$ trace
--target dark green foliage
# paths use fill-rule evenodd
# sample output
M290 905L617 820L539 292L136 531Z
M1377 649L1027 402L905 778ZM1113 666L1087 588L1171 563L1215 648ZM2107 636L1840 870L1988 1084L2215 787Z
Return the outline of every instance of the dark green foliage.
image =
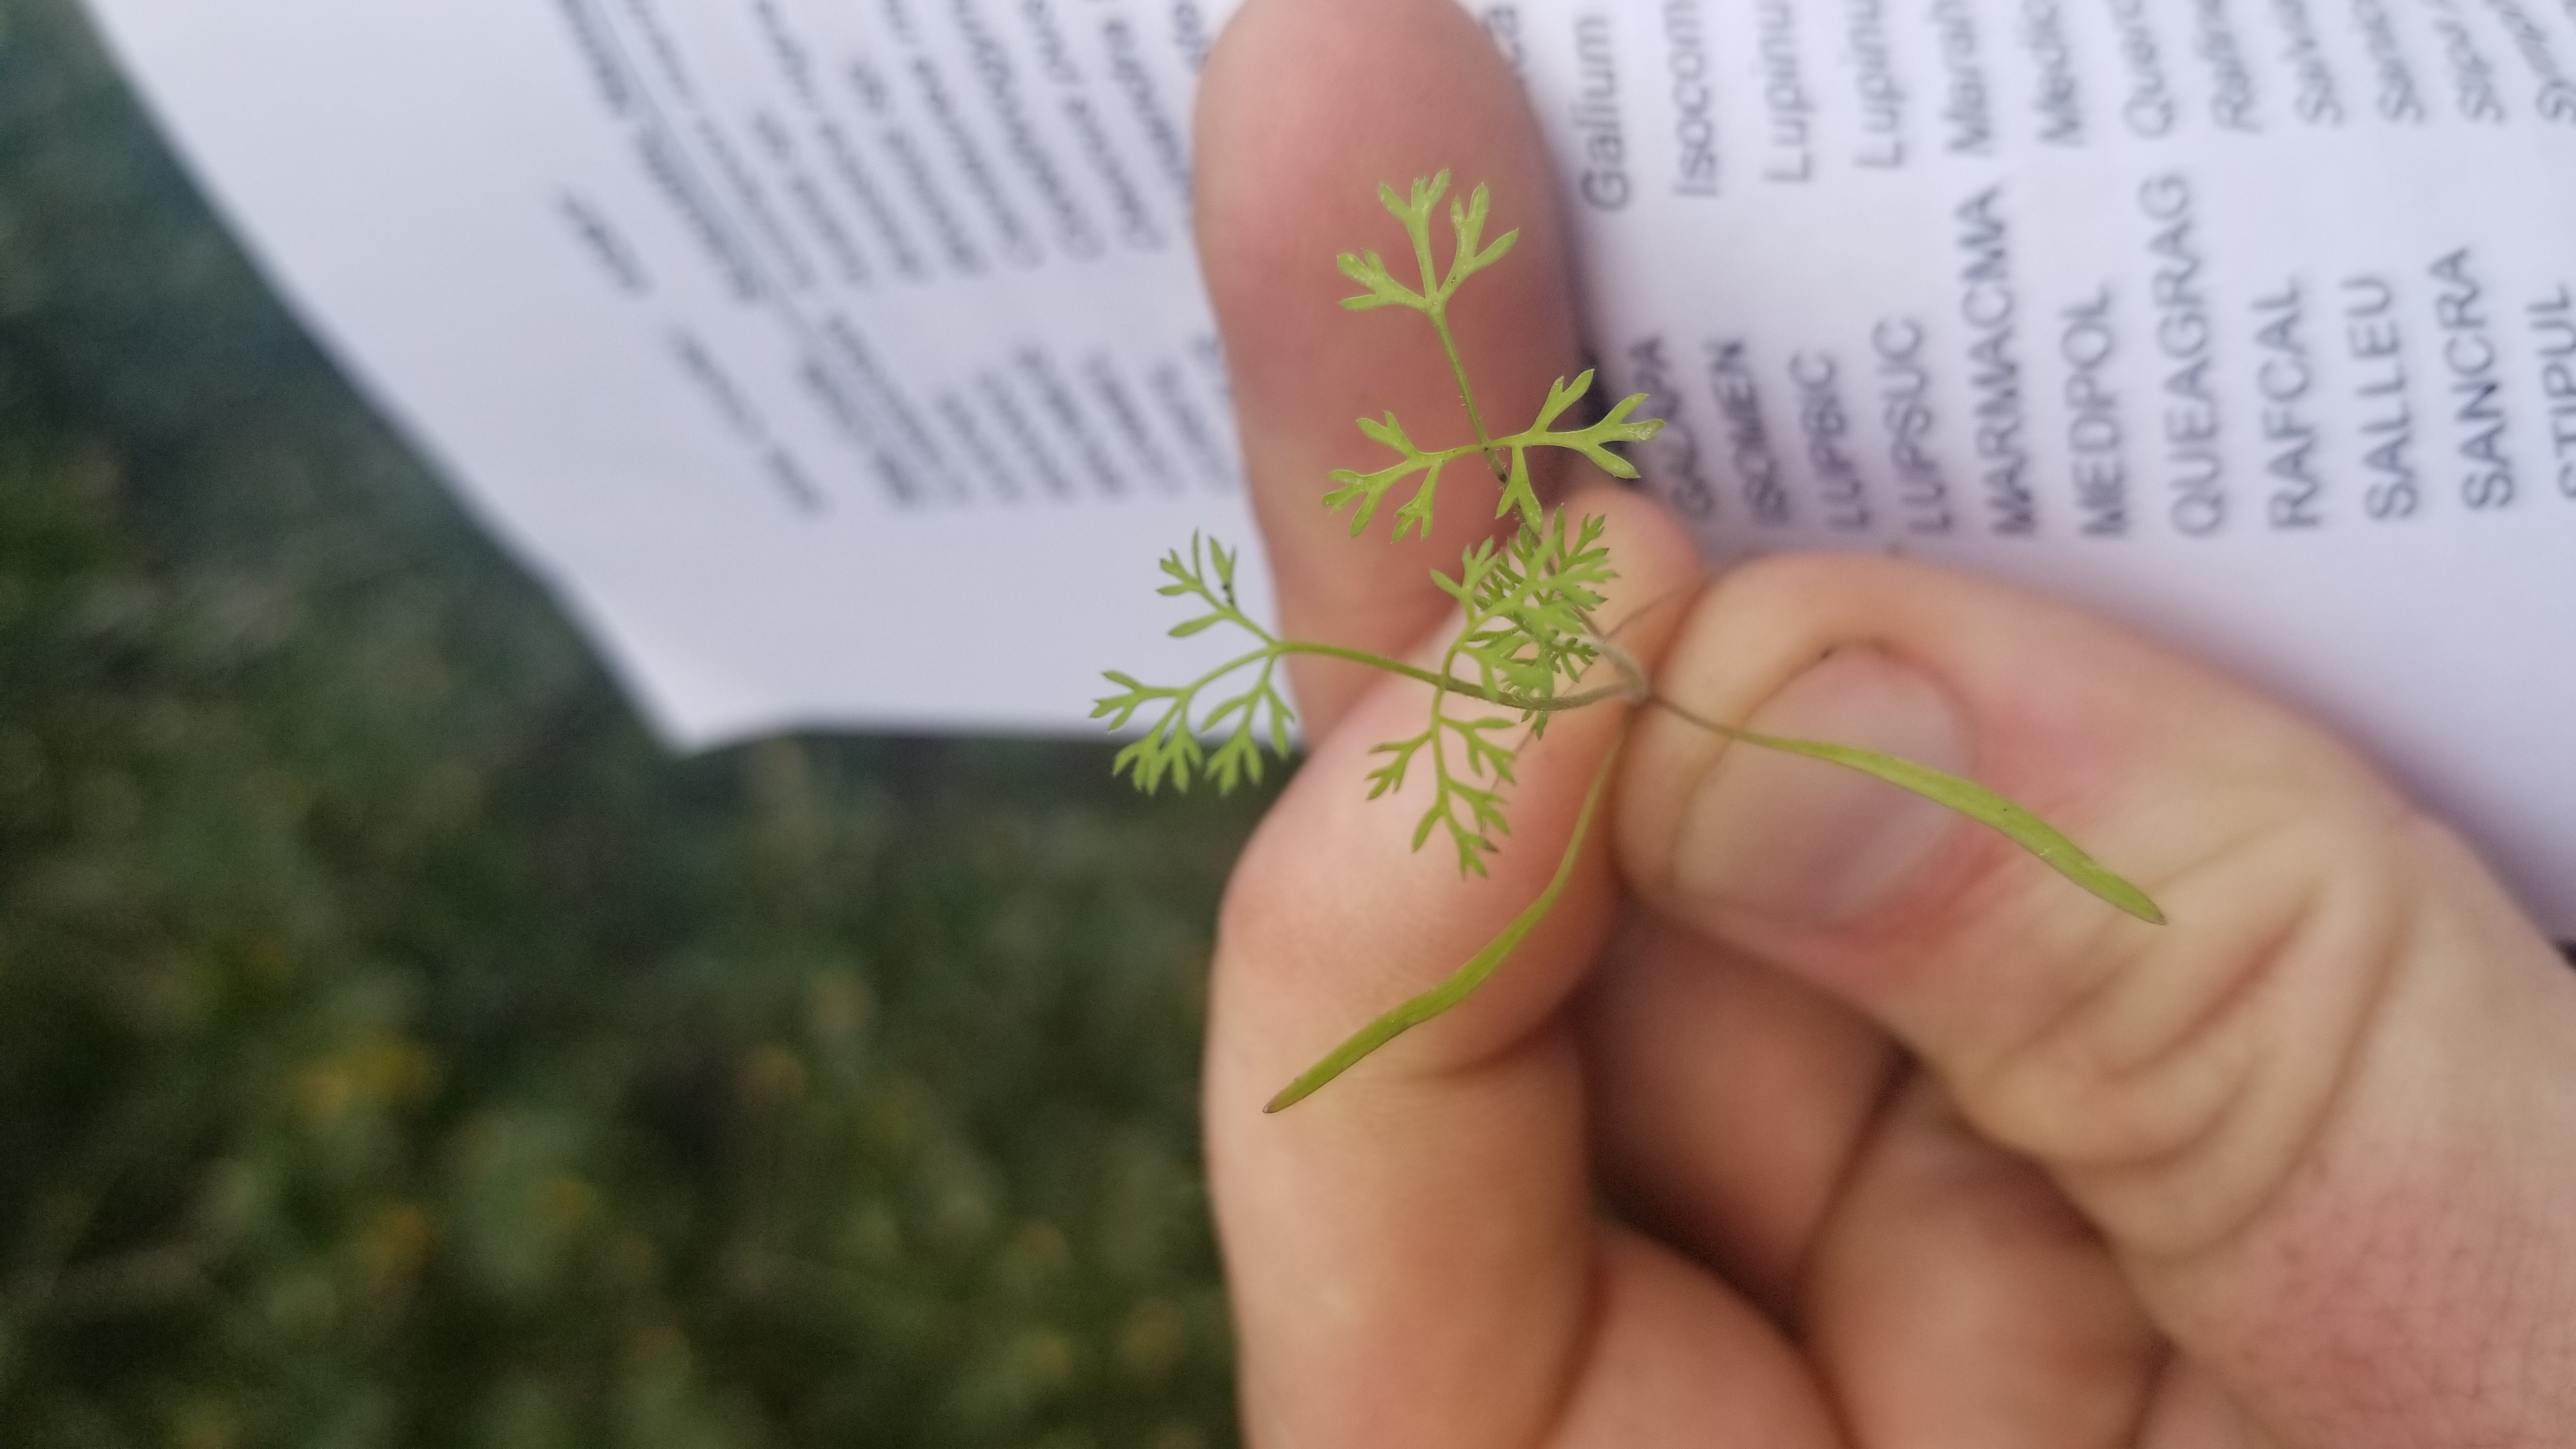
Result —
M0 0L0 1445L1218 1445L1232 1440L1228 1350L1196 1155L1194 1081L1207 923L1225 864L1261 801L1144 802L1107 776L1107 747L880 739L782 741L675 762L646 740L586 652L279 315L152 140L62 0Z

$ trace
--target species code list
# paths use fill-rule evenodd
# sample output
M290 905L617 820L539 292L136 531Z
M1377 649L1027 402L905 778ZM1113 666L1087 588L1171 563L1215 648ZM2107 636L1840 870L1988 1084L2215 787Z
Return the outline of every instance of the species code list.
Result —
M1126 306L1081 307L1173 270L1188 235L1187 96L1209 36L1194 6L1177 7L1149 34L1140 17L1085 4L951 0L944 4L654 6L646 0L557 0L555 9L605 124L632 152L624 173L565 173L553 199L567 238L595 264L600 284L634 301L654 344L790 510L810 514L853 503L852 488L895 510L1096 500L1237 486L1218 347L1202 313L1172 307L1139 333Z
M1488 5L1479 13L1519 59L1555 135L1572 208L1588 236L1600 360L1676 420L1655 452L1660 486L1722 548L1857 541L2192 538L2416 527L2576 504L2576 4L2519 0L2206 0L2159 6L2145 0L1707 5L1676 0L1651 7Z

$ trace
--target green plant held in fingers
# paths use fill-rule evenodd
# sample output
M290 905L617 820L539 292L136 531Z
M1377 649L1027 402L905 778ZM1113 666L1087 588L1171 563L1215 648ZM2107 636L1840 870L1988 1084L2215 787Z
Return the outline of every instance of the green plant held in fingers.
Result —
M1995 829L2082 888L2141 920L2162 923L2156 903L2034 814L1976 782L1887 755L1838 744L1772 736L1701 716L1664 698L1593 618L1615 573L1603 536L1606 520L1542 504L1532 483L1531 453L1544 448L1568 449L1621 479L1638 475L1612 445L1652 439L1662 421L1634 416L1647 398L1631 394L1589 424L1558 426L1590 391L1593 373L1556 381L1529 427L1497 437L1488 430L1449 322L1448 305L1463 283L1510 253L1517 231L1484 241L1491 200L1485 186L1448 203L1452 248L1445 272L1436 259L1432 224L1450 183L1445 171L1400 193L1382 184L1379 198L1409 237L1421 285L1400 282L1374 250L1341 255L1339 270L1364 290L1342 302L1353 311L1399 306L1422 314L1443 344L1473 440L1426 449L1392 412L1357 426L1395 458L1377 471L1334 470L1324 506L1350 513L1353 537L1366 531L1389 493L1412 489L1393 514L1392 538L1430 534L1442 480L1452 464L1472 458L1498 490L1493 516L1513 520L1509 533L1467 547L1454 574L1433 570L1431 581L1458 604L1464 621L1433 669L1338 645L1278 637L1244 612L1235 594L1236 553L1199 537L1162 559L1163 596L1193 599L1202 611L1169 631L1180 638L1223 627L1248 636L1248 648L1182 685L1152 686L1120 671L1106 675L1119 692L1099 698L1093 714L1115 731L1148 721L1112 764L1146 792L1207 778L1222 792L1262 777L1265 757L1289 754L1293 711L1279 688L1278 669L1292 655L1340 657L1429 685L1421 730L1377 745L1367 784L1372 799L1420 786L1427 797L1411 837L1417 851L1439 835L1454 850L1461 875L1482 875L1508 829L1508 798L1522 752L1540 741L1555 713L1613 701L1658 708L1735 742L1824 761L1887 781ZM1492 940L1441 982L1374 1019L1279 1092L1265 1110L1293 1105L1399 1034L1452 1008L1484 982L1552 910L1594 825L1618 747L1598 766L1557 869L1539 895ZM1616 681L1586 686L1585 680L1606 661Z

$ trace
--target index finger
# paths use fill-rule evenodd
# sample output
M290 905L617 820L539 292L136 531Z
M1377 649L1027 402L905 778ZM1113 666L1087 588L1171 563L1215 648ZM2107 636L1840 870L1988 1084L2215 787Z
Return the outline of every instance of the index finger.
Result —
M1401 656L1447 614L1450 601L1428 583L1431 567L1455 568L1462 547L1496 529L1489 493L1453 488L1427 537L1390 544L1392 506L1380 511L1365 548L1352 541L1350 520L1320 506L1334 467L1381 468L1389 455L1354 426L1392 410L1426 445L1444 446L1474 438L1442 348L1418 315L1399 308L1354 315L1337 304L1358 289L1334 268L1336 254L1378 248L1401 279L1413 266L1403 232L1376 200L1377 187L1452 172L1457 196L1484 182L1495 200L1485 236L1521 232L1508 263L1461 290L1452 322L1480 404L1491 418L1525 418L1535 412L1553 379L1579 366L1562 242L1543 150L1507 68L1454 6L1319 0L1300 5L1246 5L1207 64L1197 118L1197 231L1206 279L1225 340L1253 498L1290 635ZM1313 658L1294 661L1294 686L1312 738L1329 731L1367 680L1360 666ZM1432 236L1442 265L1448 261L1448 223L1437 219Z
M1205 1103L1209 1164L1242 1357L1245 1418L1255 1444L1436 1445L1701 1443L1787 1449L1835 1442L1830 1420L1778 1335L1748 1304L1669 1251L1595 1222L1567 995L1595 958L1619 900L1598 840L1556 874L1620 730L1615 701L1559 721L1513 761L1509 839L1483 878L1463 882L1446 849L1411 849L1434 766L1420 764L1396 799L1366 799L1371 743L1419 731L1431 693L1419 679L1301 676L1314 750L1246 851L1229 892L1214 965ZM1451 604L1425 576L1492 523L1494 495L1463 474L1447 484L1429 543L1356 542L1316 504L1324 469L1367 459L1349 419L1390 406L1435 447L1472 437L1420 316L1344 314L1328 257L1394 230L1367 200L1377 184L1451 168L1462 185L1492 181L1503 224L1526 227L1519 255L1470 284L1461 340L1494 423L1524 423L1575 354L1542 157L1511 77L1465 15L1446 0L1251 0L1219 45L1201 95L1206 259L1234 356L1238 408L1291 630L1422 662ZM1357 1025L1441 979L1520 916L1558 878L1555 908L1478 993L1291 1111L1264 1116L1263 1100ZM1619 574L1596 616L1613 626L1696 578L1696 556L1648 498L1602 489L1577 495L1575 512L1602 517ZM1650 668L1680 613L1660 609L1618 638Z

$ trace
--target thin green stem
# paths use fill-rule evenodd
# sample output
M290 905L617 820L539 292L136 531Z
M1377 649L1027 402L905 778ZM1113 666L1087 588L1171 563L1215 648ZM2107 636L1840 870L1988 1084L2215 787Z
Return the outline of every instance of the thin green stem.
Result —
M1478 988L1551 912L1575 870L1625 737L1625 725L1606 751L1583 799L1570 839L1552 877L1541 893L1481 950L1438 985L1398 1005L1357 1032L1284 1088L1264 1106L1270 1114L1294 1105L1400 1034L1451 1009Z
M1498 481L1507 476L1507 468L1496 455L1495 445L1481 416L1462 357L1446 317L1445 298L1437 298L1425 309L1451 366L1461 400L1478 441L1476 451L1483 454ZM1453 451L1453 456L1466 451L1461 449Z
M1210 670L1175 692L1175 699L1185 706L1202 689L1231 673L1254 664L1278 657L1285 652L1297 652L1292 645L1271 641L1262 648L1240 656Z
M1886 754L1838 744L1768 735L1712 720L1655 693L1645 702L1723 738L1841 766L1890 783L1993 828L2079 887L2144 922L2161 925L2166 919L2160 907L2143 890L2102 865L2046 821L1996 791L1970 780Z
M1651 702L1654 696L1651 680L1642 664L1616 642L1612 636L1617 630L1604 631L1587 610L1577 609L1576 613L1601 656L1608 659L1622 678L1630 696L1642 702Z
M1447 740L1444 730L1444 704L1451 691L1444 687L1433 692L1429 712L1430 749L1435 779L1435 806L1455 837L1455 803L1452 797L1452 780L1447 763ZM1443 658L1439 673L1445 678L1451 676L1459 650L1454 643ZM1474 861L1479 872L1483 866L1466 846L1461 846L1462 876L1467 873L1467 862ZM1416 849L1424 839L1417 834Z
M1406 224L1422 279L1422 311L1434 328L1451 368L1461 400L1478 441L1477 451L1484 455L1498 480L1506 476L1505 471L1494 457L1494 447L1472 389L1462 356L1446 318L1446 304L1450 290L1435 267L1428 214L1408 217Z
M1438 307L1446 299L1434 259L1431 237L1431 219L1435 212L1426 207L1416 211L1407 211L1404 222L1422 280L1422 296L1427 310Z
M1458 365L1458 357L1442 319L1433 314L1433 321L1450 353L1461 387L1461 394L1479 438L1479 442L1430 451L1418 451L1410 456L1422 464L1441 464L1475 454L1490 455L1510 450L1552 446L1568 446L1544 429L1532 428L1497 439L1489 437L1474 404L1471 393L1466 390L1463 365Z
M1490 689L1398 660L1352 648L1299 640L1284 640L1273 646L1279 654L1302 654L1336 658L1407 677L1442 690L1506 708L1532 712L1561 711L1613 700L1640 702L1645 698L1629 683L1605 686L1573 694L1543 698ZM1227 670L1242 667L1260 656L1257 652L1223 667Z
M1240 626L1268 645L1275 647L1280 642L1278 638L1243 612L1239 606L1232 601L1230 584L1227 591L1229 596L1219 607L1228 620Z
M1444 680L1431 670L1363 650L1316 642L1291 639L1280 642L1277 647L1282 654L1296 654L1335 658L1410 678L1440 688L1460 689L1467 687L1456 680Z

